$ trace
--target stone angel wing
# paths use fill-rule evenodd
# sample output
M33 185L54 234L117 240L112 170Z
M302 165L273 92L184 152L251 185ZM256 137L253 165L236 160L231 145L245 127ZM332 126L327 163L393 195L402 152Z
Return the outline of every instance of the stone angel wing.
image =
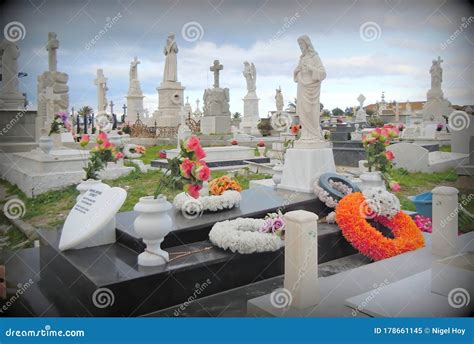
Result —
M251 64L251 70L252 78L255 84L256 80L256 68L253 62Z

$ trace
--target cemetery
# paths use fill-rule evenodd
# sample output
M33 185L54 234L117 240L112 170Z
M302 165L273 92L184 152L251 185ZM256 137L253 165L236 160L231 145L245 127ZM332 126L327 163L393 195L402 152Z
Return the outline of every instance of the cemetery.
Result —
M299 32L291 42L291 71L280 75L280 83L267 88L267 65L251 55L238 61L238 79L229 77L235 58L217 51L191 57L204 67L192 77L208 76L208 85L198 89L201 95L195 102L188 99L196 83L180 69L191 62L182 52L190 41L182 38L181 24L168 25L153 54L158 71L145 68L150 59L129 50L121 68L128 70L126 92L118 97L114 91L117 68L100 59L87 74L87 83L78 87L77 77L70 77L70 52L64 47L66 33L49 31L17 41L6 34L1 44L0 123L0 298L2 317L468 317L474 315L474 119L471 104L449 102L451 80L442 75L454 62L441 52L419 72L420 85L430 85L422 102L386 102L384 91L378 102L370 91L363 95L364 82L353 87L349 111L341 113L323 108L335 70L314 32ZM20 59L27 39L42 48L37 63L43 72L32 76L37 90L25 89L21 77L25 61ZM79 94L83 86L92 90L92 98Z

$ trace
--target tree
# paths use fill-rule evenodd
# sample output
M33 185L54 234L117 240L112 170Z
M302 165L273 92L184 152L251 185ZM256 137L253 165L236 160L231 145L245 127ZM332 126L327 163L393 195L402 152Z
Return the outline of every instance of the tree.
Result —
M371 109L367 109L366 112L368 116L374 116L376 113L376 111Z
M78 110L78 114L82 117L85 117L90 115L93 111L93 109L91 107L87 106L83 106Z
M344 111L341 109L337 107L332 110L332 115L335 116L340 116L344 115Z
M289 101L288 104L286 111L291 112L296 112L297 99L295 97L294 102Z
M344 109L344 114L347 116L352 116L353 114L353 108L351 107L346 107L345 111Z

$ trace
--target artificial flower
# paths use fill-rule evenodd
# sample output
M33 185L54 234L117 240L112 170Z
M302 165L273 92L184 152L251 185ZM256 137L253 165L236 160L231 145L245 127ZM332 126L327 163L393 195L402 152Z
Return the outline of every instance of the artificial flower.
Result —
M194 152L196 156L197 161L198 160L201 160L205 158L206 156L206 154L204 150L201 146L200 146L196 148Z
M199 147L201 147L199 138L195 136L190 136L186 141L184 145L187 151L189 152L193 152Z
M202 188L202 186L198 184L187 184L185 187L185 191L192 197L197 199L200 195L199 192Z
M392 151L387 150L385 153L385 157L390 161L392 161L395 157Z
M200 161L199 163L195 164L195 165L193 172L194 177L200 181L206 181L209 179L210 175L210 170L208 166L207 166L205 162Z
M401 189L401 187L399 183L395 181L390 181L389 184L390 189L395 192L399 192Z
M188 158L187 158L183 160L183 161L180 165L180 170L181 176L187 179L189 179L191 176L192 170L194 166L194 163Z

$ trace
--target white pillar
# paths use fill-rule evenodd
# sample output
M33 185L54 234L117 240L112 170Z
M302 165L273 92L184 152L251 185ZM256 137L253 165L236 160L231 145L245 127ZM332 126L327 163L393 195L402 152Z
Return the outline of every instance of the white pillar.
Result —
M318 304L320 300L318 277L318 258L317 223L318 217L316 214L302 210L287 212L284 217L286 222L285 233L285 265L284 288L288 290L291 294L292 298L291 306L299 309L303 309Z
M447 257L456 254L456 242L458 234L458 214L459 210L458 205L458 190L452 187L440 186L432 190L433 195L432 212L432 254L443 257Z

